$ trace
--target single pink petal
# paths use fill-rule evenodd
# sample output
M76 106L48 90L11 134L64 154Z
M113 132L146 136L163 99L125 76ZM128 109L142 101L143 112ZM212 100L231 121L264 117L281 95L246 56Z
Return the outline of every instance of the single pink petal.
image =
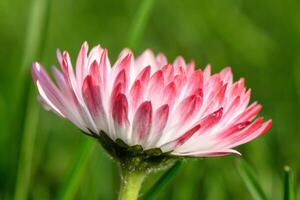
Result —
M97 84L101 84L101 78L100 74L99 65L96 60L91 64L90 68L89 73L92 77L94 81L96 81Z
M197 124L199 125L197 125L185 133L179 138L176 141L176 147L183 144L197 132L201 127L201 125Z
M202 129L207 129L213 126L218 122L219 122L222 117L223 113L223 109L222 107L220 108L216 111L210 114L206 117L200 121L200 126L201 124Z
M225 149L227 150L214 151L209 153L209 152L206 153L204 152L201 154L197 156L211 157L224 156L225 156L229 154L235 154L241 156L241 153L235 150L231 149Z
M109 72L111 67L107 53L107 50L105 49L103 49L100 59L99 66L100 78L101 76L101 81L103 88L104 93L107 93L107 88L108 82L107 84L108 74L108 70Z
M56 56L58 61L61 66L62 64L63 57L61 52L60 49L57 49L56 52Z
M101 99L100 86L97 82L91 75L88 75L85 79L83 83L82 90L83 97L87 105L89 110L94 118L99 119L99 116L102 115L103 117L104 113L104 110Z
M125 95L120 93L120 94L117 95L113 103L112 108L112 117L115 122L120 126L123 127L129 123L128 116L128 103L127 99Z
M162 53L159 53L156 57L156 61L158 66L158 70L159 69L165 65L167 64L167 60L166 56Z
M173 65L177 68L178 67L182 67L186 68L186 63L183 57L181 56L177 56L179 57L176 57L173 63Z
M164 88L163 94L164 94L162 99L163 99L162 103L164 104L168 104L170 108L172 108L174 104L177 93L177 91L176 86L174 82L170 83Z
M186 73L188 76L192 74L195 70L195 62L193 59L188 65L188 67L186 71Z
M131 69L130 69L133 62L133 57L131 52L127 52L126 50L127 54L125 55L120 55L120 56L116 62L113 68L115 72L113 72L117 75L122 71L124 71L127 77L129 77L129 74Z
M198 71L195 71L187 81L187 85L185 86L187 87L186 96L193 95L196 90L204 88L203 87L203 75L201 70L196 70Z
M165 65L164 68L163 66L161 70L162 70L164 77L165 83L168 83L172 81L174 77L174 68L172 64L169 64Z
M122 85L122 83L119 83L119 84L115 86L111 94L110 100L111 104L112 105L113 105L115 101L118 96L118 95L122 93L123 94L122 88L124 88Z
M79 51L76 63L76 75L78 83L81 84L83 82L85 71L87 67L87 58L88 46L87 42L84 42L81 47L80 51Z
M150 78L151 68L150 66L145 66L147 67L143 68L141 72L137 75L136 80L140 80L142 85L145 86L147 83L148 85L148 82ZM144 87L143 89L145 89Z
M242 155L241 154L241 153L233 149L212 149L210 150L203 151L199 151L184 153L179 153L175 152L171 154L173 154L179 156L197 157L209 157L224 156L230 154Z
M150 67L157 70L158 68L157 64L156 59L153 53L150 49L146 49L139 57L138 56L135 62L135 67L136 71L139 71L147 66L152 66Z
M175 114L178 116L174 117L178 120L173 120L180 124L184 123L188 120L192 118L193 118L194 114L197 113L197 112L201 106L202 102L202 97L199 95L192 95L188 97L182 100L182 101L178 106L175 111Z
M132 133L132 137L136 144L143 144L144 139L145 140L149 133L151 128L152 120L152 106L150 101L146 101L141 104L137 110L134 116L132 128L133 128Z
M114 89L117 85L121 84L122 86L122 87L121 91L125 92L127 89L128 82L128 78L127 78L125 70L121 70L123 71L120 71L118 75L116 76L113 86Z
M141 84L140 80L137 80L133 85L130 90L129 94L129 98L131 107L133 110L134 112L135 110L142 100L143 98L143 93Z
M233 80L233 77L232 72L230 67L228 67L224 68L220 73L220 76L223 82L230 84L232 84Z
M87 58L87 64L85 68L84 67L83 76L84 77L89 73L91 65L95 62L97 62L98 65L100 62L101 57L103 50L100 46L101 45L96 45L98 46L93 47L90 52Z
M184 86L186 83L187 77L186 79L186 74L178 74L176 75L175 76L173 82L175 83L176 87L178 90L179 91L181 91Z
M164 80L163 73L160 69L159 71L157 71L151 76L149 84L150 90L151 91L153 90L154 91L164 87Z
M163 94L164 83L164 79L163 74L161 70L158 71L152 75L149 82L148 99L150 99L155 106L161 104L161 97Z
M154 118L153 129L156 134L161 133L165 127L169 116L169 106L166 104L160 107L155 111Z
M207 65L204 70L203 72L203 76L204 82L208 81L210 79L211 75L211 65Z
M167 152L172 151L176 148L182 145L194 135L201 127L202 126L198 124L198 125L195 126L186 132L177 139L162 146L161 148L163 152Z

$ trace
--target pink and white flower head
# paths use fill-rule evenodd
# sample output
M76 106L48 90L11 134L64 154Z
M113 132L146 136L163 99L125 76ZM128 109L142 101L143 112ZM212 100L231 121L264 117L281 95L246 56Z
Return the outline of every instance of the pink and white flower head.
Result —
M57 56L62 72L53 66L53 72L56 84L51 79L39 63L34 63L32 70L33 78L38 88L40 101L48 108L60 116L69 120L84 132L97 138L103 131L112 141L121 140L129 146L139 145L145 150L155 149L159 148L162 152L177 156L193 156L198 157L217 156L240 152L231 149L250 141L266 132L271 126L271 119L263 123L263 118L255 118L262 106L255 102L249 105L250 89L246 90L243 77L239 81L233 82L232 72L229 66L217 74L211 74L211 68L209 64L204 70L195 68L194 62L188 63L181 57L177 57L173 63L168 63L166 57L161 53L155 56L151 50L147 50L135 59L131 50L124 49L112 67L106 50L99 45L95 47L88 53L88 45L86 41L82 46L76 61L76 72L74 72L69 55L66 51L62 54L58 49Z

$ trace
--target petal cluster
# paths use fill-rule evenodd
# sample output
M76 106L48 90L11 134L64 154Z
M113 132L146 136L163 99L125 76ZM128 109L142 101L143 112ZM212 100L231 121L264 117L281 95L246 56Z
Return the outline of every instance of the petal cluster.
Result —
M46 108L67 119L86 133L95 136L99 135L102 130L113 140L120 139L129 145L141 145L144 150L158 148L165 152L180 156L216 156L239 152L232 149L232 148L250 141L266 132L271 126L271 120L264 122L262 118L255 118L262 106L255 102L249 105L250 95L250 90L245 88L244 79L234 82L232 73L229 67L216 74L212 74L209 64L204 70L195 68L194 62L186 63L182 57L177 57L173 63L169 63L163 54L154 55L151 50L147 50L135 59L130 50L124 49L112 67L106 50L99 45L93 48L88 53L88 45L85 41L80 50L76 63L75 72L72 66L69 54L65 50L62 54L58 49L57 58L62 70L52 67L55 84L39 63L34 63L32 70L33 78L39 92L39 99Z

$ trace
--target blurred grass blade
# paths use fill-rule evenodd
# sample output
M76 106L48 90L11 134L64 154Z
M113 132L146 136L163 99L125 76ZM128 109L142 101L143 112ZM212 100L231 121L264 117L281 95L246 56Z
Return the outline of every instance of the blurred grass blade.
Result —
M155 0L143 0L136 14L133 19L132 24L129 30L128 43L128 47L133 49L134 50L136 49L141 37L142 33L144 30L146 25L152 9L154 4Z
M45 42L45 38L42 37L43 33L45 35L49 14L49 4L50 0L32 0L29 15L27 31L24 47L23 59L22 63L16 91L16 107L18 108L16 111L16 116L21 116L24 118L17 120L12 120L12 123L19 123L17 124L12 124L13 128L18 130L18 127L21 127L22 135L16 180L14 199L19 200L27 199L28 192L30 185L30 180L32 164L32 160L34 151L34 144L39 115L38 108L36 104L35 90L30 86L29 81L32 78L29 75L32 60L39 55L41 55L41 49Z
M242 160L240 160L238 164L238 171L240 175L248 190L252 196L254 200L267 200L267 198L262 189L255 175L254 171L251 167L246 161Z
M29 67L28 64L33 62L34 59L36 59L36 56L40 55L44 45L44 42L46 34L49 17L49 13L50 1L52 0L32 0L32 3L27 27L26 40L25 38L24 50L21 73L23 73L23 77L27 73L28 69L31 69L31 64Z
M295 189L293 173L289 166L285 166L284 169L284 200L295 200Z
M168 169L154 185L152 188L150 188L148 192L146 192L143 199L146 200L153 200L157 199L158 196L163 189L165 187L168 185L177 173L179 170L182 164L181 161L177 161L173 166Z
M85 171L85 169L92 154L93 150L96 145L96 141L95 140L87 137L85 141L83 141L82 145L79 149L79 152L75 155L79 155L77 156L75 161L76 163L72 165L72 171L70 171L59 193L58 199L63 200L67 200L74 199L75 195L80 184L81 177L82 177Z
M92 144L89 139L80 149L80 154L77 159L77 164L73 167L70 174L67 179L63 185L58 197L58 199L64 200L73 198L79 185L81 177L83 176L84 170L89 159L92 155L93 149L96 144ZM128 46L134 49L137 47L141 34L143 30L146 25L148 17L150 14L151 8L154 0L143 0L141 4L133 21L130 34L129 33Z
M21 142L20 157L18 165L18 166L15 195L14 199L16 200L20 200L27 199L27 195L30 183L31 170L32 166L32 161L34 149L34 144L37 128L36 130L39 114L39 110L37 105L36 104L36 99L33 94L34 92L32 87L31 92L31 96L32 98L28 101L29 105L27 107L26 118L24 126L23 137Z

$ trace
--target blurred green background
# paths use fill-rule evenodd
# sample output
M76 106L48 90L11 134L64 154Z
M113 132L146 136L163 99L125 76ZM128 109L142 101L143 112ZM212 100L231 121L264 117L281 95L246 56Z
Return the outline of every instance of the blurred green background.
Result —
M82 42L87 40L91 47L99 43L108 49L111 60L116 58L121 49L131 44L136 55L150 47L155 52L165 52L170 61L180 54L188 60L195 59L198 67L203 67L208 63L212 64L214 73L226 66L232 66L235 78L246 77L246 86L252 88L252 101L258 100L264 107L261 115L273 119L273 126L269 133L250 143L238 148L243 154L242 158L246 160L255 168L258 179L269 199L282 199L283 165L290 165L296 175L299 171L300 155L299 108L300 78L300 0L229 0L225 1L215 0L153 0L149 10L145 9L149 16L143 16L140 37L134 41L131 37L133 27L139 26L139 21L136 16L142 0L110 1L88 0L0 0L0 7L0 161L0 199L23 199L53 199L59 196L63 190L61 186L66 185L71 170L81 155L80 161L87 164L80 172L82 179L78 180L78 187L74 199L95 199L108 200L117 198L119 187L119 177L116 164L107 157L100 145L90 148L85 146L90 139L82 134L73 125L42 109L35 97L36 93L30 74L31 62L38 60L49 69L52 64L57 65L55 54L56 48L69 50L73 63ZM237 155L217 158L191 160L185 162L174 179L160 195L159 199L185 200L204 199L210 200L225 199L252 199L237 171L236 165ZM158 178L161 172L149 177L144 185L144 191ZM17 179L20 183L19 188L20 198L15 196Z

